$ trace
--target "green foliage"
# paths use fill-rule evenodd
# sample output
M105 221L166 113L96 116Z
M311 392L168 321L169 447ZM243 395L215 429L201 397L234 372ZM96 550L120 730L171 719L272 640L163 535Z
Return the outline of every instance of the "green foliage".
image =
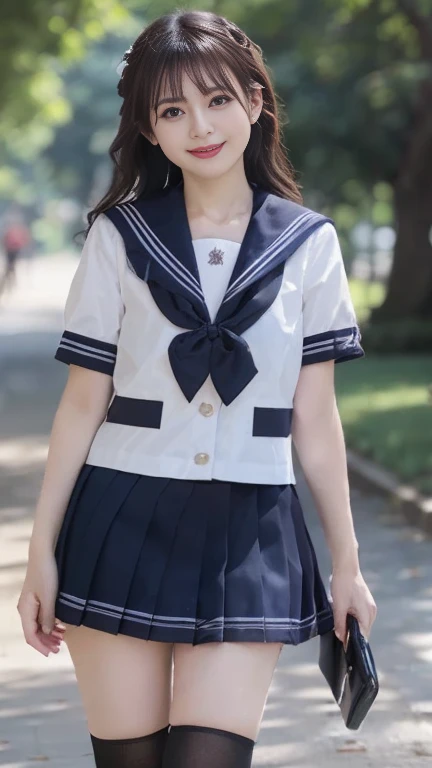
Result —
M432 355L388 356L384 359L373 354L369 347L365 344L366 357L358 360L336 366L336 392L347 445L394 472L403 480L414 483L424 493L432 494L432 453L430 437L432 430L432 407L431 396L432 374Z
M306 188L321 189L327 206L341 201L341 190L354 181L365 197L376 182L392 182L399 166L401 151L412 114L420 82L430 71L429 65L421 59L417 32L400 12L396 4L387 2L351 2L331 0L288 4L274 0L265 5L265 14L272 17L277 32L268 34L261 23L262 8L255 12L248 7L244 9L243 21L249 33L262 45L269 64L275 71L277 89L287 107L290 120L286 133L287 141L295 166L299 168ZM377 215L381 220L383 213L378 211Z
M385 355L389 355L397 353L415 354L421 352L432 354L432 321L428 320L421 321L415 320L400 322L394 321L386 323L381 323L362 327L363 344L369 349L371 353L377 353Z
M129 14L122 3L117 0L56 0L55 4L47 0L22 0L18 3L11 0L3 0L0 30L0 66L2 74L0 81L0 99L3 107L0 116L0 158L10 154L25 162L52 143L57 127L71 121L72 113L64 88L63 79L66 68L83 57L89 44L99 40L109 31L116 32L129 21Z
M90 198L103 190L94 188L98 183L98 176L102 173L106 181L109 166L108 149L115 132L121 103L116 90L118 78L115 69L124 51L129 45L129 39L109 35L92 49L85 59L69 69L65 76L65 86L74 114L73 123L60 127L56 133L55 142L44 152L44 159L55 175L58 190L64 194L78 198L86 206L90 205Z

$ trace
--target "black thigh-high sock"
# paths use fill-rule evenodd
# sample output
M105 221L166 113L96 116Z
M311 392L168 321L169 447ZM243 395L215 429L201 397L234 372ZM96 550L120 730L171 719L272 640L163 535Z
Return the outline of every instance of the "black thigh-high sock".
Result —
M196 725L179 725L170 727L162 764L162 768L251 768L252 754L255 742L251 739L231 731Z
M122 739L103 739L90 734L95 760L96 768L162 768L162 758L168 733L169 725L155 732L141 737Z

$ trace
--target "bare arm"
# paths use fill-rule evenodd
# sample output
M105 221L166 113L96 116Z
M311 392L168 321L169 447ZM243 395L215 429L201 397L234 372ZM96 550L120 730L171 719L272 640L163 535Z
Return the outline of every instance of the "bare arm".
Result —
M358 548L351 511L345 442L334 390L334 360L302 366L297 386L293 406L292 438L307 482L315 503L332 559L333 567L331 586L336 635L344 642L346 637L346 612L354 614L359 621L364 637L368 637L377 611L376 604L360 572Z
M53 550L55 545L70 495L79 472L86 458L94 436L98 428L104 419L112 391L112 376L75 365L70 365L69 376L53 421L48 454L42 487L36 509L29 551L36 550Z
M55 546L70 496L80 470L85 461L94 436L105 416L112 391L112 379L110 375L71 364L68 380L54 418L43 482L36 509L30 544L26 575L17 606L27 643L45 656L58 652L65 627L55 623L55 601L58 583L58 577L55 559Z
M358 568L358 546L353 525L350 503L345 442L334 390L334 360L302 366L296 390L293 407L292 435L295 448L319 515L334 566L351 565L354 570Z

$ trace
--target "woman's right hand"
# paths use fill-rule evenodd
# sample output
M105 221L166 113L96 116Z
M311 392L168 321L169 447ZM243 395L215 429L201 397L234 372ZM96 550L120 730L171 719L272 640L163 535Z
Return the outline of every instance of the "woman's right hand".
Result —
M57 566L53 552L44 550L34 550L30 552L25 579L17 606L20 616L24 634L27 643L45 656L48 656L50 652L57 653L64 635L65 626L56 620L54 615L55 603L58 581Z

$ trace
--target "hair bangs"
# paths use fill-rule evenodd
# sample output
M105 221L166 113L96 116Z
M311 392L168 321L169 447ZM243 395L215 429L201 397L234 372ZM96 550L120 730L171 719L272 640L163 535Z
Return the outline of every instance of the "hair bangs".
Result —
M152 108L156 110L159 99L169 95L175 98L184 98L182 86L184 73L188 76L200 92L205 96L212 88L216 87L228 93L234 98L238 98L238 93L232 80L231 71L239 81L242 88L246 93L247 85L243 71L236 72L235 61L230 62L226 52L222 46L208 45L204 46L197 41L187 41L183 41L166 55L158 68L159 76L154 84L150 97ZM225 54L224 58L221 54Z

